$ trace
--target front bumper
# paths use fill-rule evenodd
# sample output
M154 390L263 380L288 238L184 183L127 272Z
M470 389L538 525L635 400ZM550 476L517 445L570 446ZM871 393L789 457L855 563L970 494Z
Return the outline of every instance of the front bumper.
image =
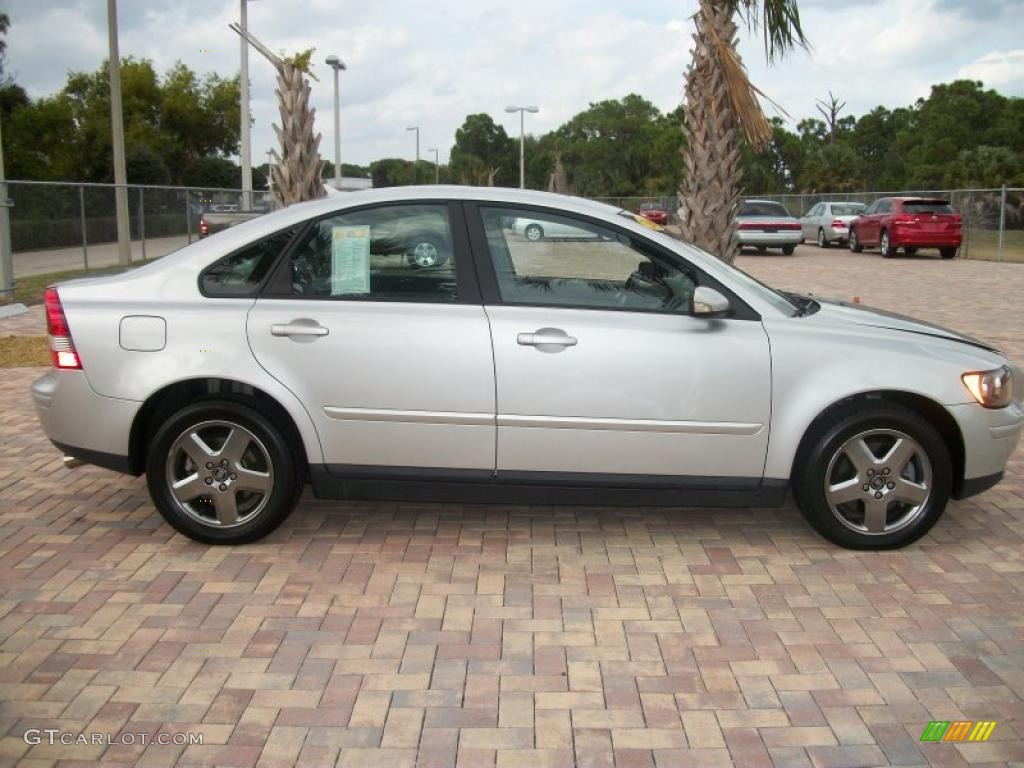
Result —
M129 471L129 442L132 423L142 403L134 401L106 397L96 394L91 388L83 371L77 370L51 370L32 383L31 392L39 421L48 438L63 452L87 462L124 472Z
M961 486L955 492L956 498L964 498L994 485L1003 472L1007 461L1019 442L1024 424L1024 414L1018 401L1005 408L988 409L976 404L966 404L947 407L959 426L963 438L965 452L964 473Z
M757 246L776 247L787 245L798 245L803 241L803 235L799 230L774 232L748 231L739 230L736 234L737 242L742 246L759 247Z

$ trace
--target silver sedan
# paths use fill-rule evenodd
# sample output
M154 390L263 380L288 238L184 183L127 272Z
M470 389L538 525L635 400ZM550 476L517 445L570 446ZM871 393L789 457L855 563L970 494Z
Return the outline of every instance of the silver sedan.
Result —
M741 205L737 215L736 239L741 247L754 247L761 253L765 253L769 247L780 248L785 255L791 255L803 239L800 222L792 216L782 204L768 200L746 200Z
M831 542L854 548L894 548L915 540L935 525L950 498L963 498L997 484L1022 431L1021 377L1001 353L984 343L926 323L821 298L773 290L700 250L645 226L627 212L583 199L519 190L433 186L384 189L296 205L238 225L130 272L61 283L45 292L53 368L31 386L39 420L70 466L82 461L146 478L155 506L171 527L209 544L249 542L274 531L295 507L307 480L318 498L484 501L553 504L779 505L791 488L805 518ZM556 238L517 236L512 221L533 222ZM425 267L413 257L427 240L444 256Z
M864 212L866 208L865 204L853 202L836 202L826 201L817 203L800 219L803 239L815 241L820 248L827 248L833 243L848 243L851 222Z

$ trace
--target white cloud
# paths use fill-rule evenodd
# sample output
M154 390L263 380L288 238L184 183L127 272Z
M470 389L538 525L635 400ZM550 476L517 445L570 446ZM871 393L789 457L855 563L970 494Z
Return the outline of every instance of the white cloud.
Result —
M1024 96L1024 48L1007 51L993 51L982 56L959 70L958 76L983 81L986 86L994 88L1007 95Z

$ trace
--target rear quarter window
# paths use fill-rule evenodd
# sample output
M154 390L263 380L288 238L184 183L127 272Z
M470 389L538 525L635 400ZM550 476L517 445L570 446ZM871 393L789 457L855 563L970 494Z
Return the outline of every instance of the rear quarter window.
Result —
M244 297L256 295L278 257L296 235L297 227L270 236L225 256L205 269L200 276L200 289L204 295L212 297Z

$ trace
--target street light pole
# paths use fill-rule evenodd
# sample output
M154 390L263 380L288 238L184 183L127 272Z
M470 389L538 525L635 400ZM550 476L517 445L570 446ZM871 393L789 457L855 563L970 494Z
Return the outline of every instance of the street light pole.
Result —
M435 185L439 183L439 162L438 158L439 156L437 148L430 148L426 151L434 153L435 171Z
M415 131L415 136L416 158L414 168L414 184L418 183L418 166L420 159L419 145L420 131L419 126L410 126L405 130L410 131Z
M508 113L519 112L521 121L520 140L520 189L525 188L525 169L524 116L526 112L535 113L539 112L538 106L522 106L510 105L504 110Z
M242 184L242 210L251 211L252 193L251 149L250 136L248 57L248 44L245 34L247 30L247 0L240 0L240 27L243 33L240 40L240 157Z
M115 202L118 242L118 263L127 267L131 262L131 257L128 202L121 90L116 0L107 0L108 17L109 75L110 85L111 125L115 191Z
M334 187L340 191L342 184L342 175L340 153L340 113L339 90L339 72L348 68L336 55L329 55L324 62L334 70Z
M267 150L266 154L268 159L268 170L267 174L268 184L268 191L272 200L273 196L273 150Z

